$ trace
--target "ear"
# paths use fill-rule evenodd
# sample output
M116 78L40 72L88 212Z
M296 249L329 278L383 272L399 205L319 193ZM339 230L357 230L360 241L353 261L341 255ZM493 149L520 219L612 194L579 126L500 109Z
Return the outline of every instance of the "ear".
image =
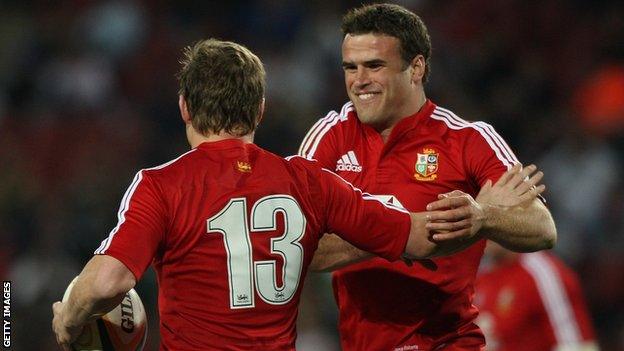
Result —
M256 126L258 126L261 122L263 118L265 109L265 98L263 98L261 103L260 105L259 114L257 119Z
M423 76L424 78L426 68L426 64L425 59L423 55L418 55L411 61L410 66L412 69L412 81L415 82L422 82Z
M181 115L182 118L185 124L190 124L191 122L191 118L185 99L182 95L179 95L179 107Z

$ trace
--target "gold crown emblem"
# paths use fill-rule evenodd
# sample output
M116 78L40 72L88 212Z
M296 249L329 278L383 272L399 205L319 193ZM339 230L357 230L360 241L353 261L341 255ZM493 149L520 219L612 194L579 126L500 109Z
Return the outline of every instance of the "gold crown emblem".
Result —
M252 167L251 166L248 162L242 161L237 161L237 170L241 172L248 173L249 173L252 171Z

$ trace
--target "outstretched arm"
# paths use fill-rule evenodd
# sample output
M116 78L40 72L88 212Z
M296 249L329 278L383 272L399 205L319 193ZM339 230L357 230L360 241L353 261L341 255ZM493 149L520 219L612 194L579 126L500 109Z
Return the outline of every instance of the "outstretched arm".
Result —
M325 234L321 239L310 266L310 270L325 272L332 271L369 258L374 257L374 255L366 251L359 249L335 234ZM411 219L411 225L410 234L406 247L406 252L412 253L404 255L406 259L411 259L424 258L432 255L438 244L436 244L429 239L429 233L425 226L427 222L427 212L410 213Z
M465 223L461 221L462 232L458 234L456 240L441 240L437 241L432 237L433 233L427 228L431 215L444 216L444 212L463 211L465 207L477 206L473 199L473 202L459 208L455 208L451 210L414 213L410 213L411 219L411 227L403 258L410 265L412 260L423 259L449 255L462 250L466 248L481 238L477 233L481 225L481 221L473 220ZM332 271L375 256L368 252L357 248L334 234L326 234L320 241L310 266L310 270L323 272ZM446 217L453 216L449 213ZM478 209L472 209L474 213Z
M309 268L313 271L326 272L335 270L351 264L359 262L371 257L374 257L374 255L366 251L357 248L341 238L337 235L333 234L325 234L319 242L318 247L314 255L313 259Z
M96 255L88 262L79 276L66 302L56 302L52 305L54 314L53 323L53 329L56 335L57 341L64 350L71 351L70 344L76 340L86 323L110 311L122 301L124 296L136 283L134 275L125 265L115 258L105 255Z
M411 213L411 230L406 249L405 259L421 259L449 255L462 250L485 237L507 242L509 247L514 243L521 245L548 246L548 220L543 220L546 231L546 240L543 236L515 229L518 221L528 221L533 220L530 216L534 215L530 209L533 203L538 202L540 206L544 206L535 198L546 189L543 185L535 186L544 175L540 172L533 174L537 168L530 166L521 171L519 166L507 171L494 186L488 181L477 198L484 203L477 202L468 194L458 191L440 195L441 199L428 205L429 212ZM314 271L331 271L369 258L374 255L357 248L335 235L331 234L323 237L314 256L310 269ZM521 212L523 215L515 214L510 218L509 213ZM511 236L500 238L510 232L515 234ZM513 228L505 231L499 228ZM532 236L527 239L527 233ZM506 212L502 215L497 213Z
M427 208L438 212L431 214L433 222L427 225L429 230L445 232L433 236L434 240L441 242L454 240L461 236L466 236L465 231L461 224L465 226L471 221L482 221L480 236L494 241L506 248L518 252L528 252L552 248L556 240L557 235L553 219L549 211L536 196L545 190L545 185L535 186L544 175L540 172L536 172L530 179L524 180L536 171L534 164L522 169L520 165L516 165L502 176L493 186L490 180L482 188L475 201L470 195L457 191L441 195L442 199L430 204ZM472 216L459 210L455 211L439 212L440 209L464 206L469 202L475 202L481 209L476 215Z

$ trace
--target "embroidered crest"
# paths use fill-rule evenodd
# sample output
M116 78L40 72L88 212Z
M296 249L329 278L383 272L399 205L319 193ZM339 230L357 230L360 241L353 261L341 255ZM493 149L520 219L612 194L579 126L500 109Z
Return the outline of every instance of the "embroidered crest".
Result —
M415 179L421 181L431 181L436 179L437 175L439 155L434 149L428 148L424 148L422 153L417 153L417 160L415 165L415 169L416 173L414 175Z
M251 173L252 169L251 165L247 162L241 161L237 161L237 170L244 173Z

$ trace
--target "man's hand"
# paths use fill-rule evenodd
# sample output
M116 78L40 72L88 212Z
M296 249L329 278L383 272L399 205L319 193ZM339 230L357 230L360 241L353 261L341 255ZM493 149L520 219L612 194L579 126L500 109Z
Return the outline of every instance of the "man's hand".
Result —
M433 233L432 239L435 241L450 240L454 239L467 240L476 235L483 225L485 218L485 212L482 206L468 194L458 190L447 193L438 195L439 200L427 205L427 210L436 212L430 212L427 216L428 222L425 227ZM445 209L447 211L439 211Z
M437 241L457 239L464 241L473 238L484 225L487 220L488 209L492 207L504 208L520 207L528 205L540 194L545 190L545 185L536 186L544 175L541 171L534 173L538 169L534 164L522 169L521 164L517 164L502 175L493 186L491 180L487 181L479 193L476 200L468 194L458 190L438 195L440 200L430 203L427 207L427 211L436 211L429 214L426 228L433 232L432 240Z
M529 204L540 194L545 190L545 185L536 186L543 177L543 173L540 171L536 173L537 167L533 164L528 166L523 169L520 164L516 164L511 169L504 173L498 181L494 184L489 180L484 184L477 196L476 201L483 205L489 205L505 207L524 206Z
M79 327L69 327L64 324L63 317L64 305L61 301L56 301L52 306L54 316L53 318L52 325L56 338L57 342L63 351L72 351L71 346L70 346L80 335L83 329L83 326Z

